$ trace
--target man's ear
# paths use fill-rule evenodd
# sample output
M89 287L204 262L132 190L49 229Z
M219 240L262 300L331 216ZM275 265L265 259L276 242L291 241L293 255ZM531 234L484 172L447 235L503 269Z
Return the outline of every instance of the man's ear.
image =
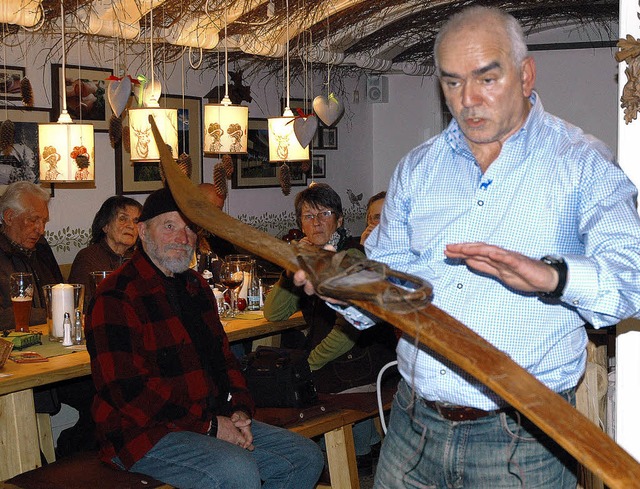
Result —
M138 222L137 225L139 239L142 241L144 240L146 232L146 229L145 222Z
M16 215L15 211L12 209L6 209L3 214L3 223L7 225L7 226L11 226L12 222L14 219Z
M523 95L528 98L531 94L533 90L535 85L536 73L536 68L534 59L529 56L524 59L522 63L521 76L522 87L523 91Z
M342 227L344 221L343 217L339 217L341 218L338 218L337 222L338 226L337 226L338 228Z

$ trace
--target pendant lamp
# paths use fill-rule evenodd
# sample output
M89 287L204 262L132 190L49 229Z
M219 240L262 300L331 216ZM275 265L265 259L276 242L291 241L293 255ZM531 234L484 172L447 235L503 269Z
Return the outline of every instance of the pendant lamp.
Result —
M287 19L286 32L287 36L286 45L286 106L281 117L276 117L268 118L269 148L269 158L271 162L298 161L302 161L309 160L309 146L302 147L294 132L294 117L290 107L289 54L289 5L287 0L286 5L286 13Z
M152 134L149 116L153 117L166 145L170 148L173 157L178 158L178 122L177 109L161 108L159 104L161 89L160 81L156 83L154 76L153 21L153 9L150 13L150 30L151 34L150 47L151 75L151 83L141 95L143 107L128 109L130 136L130 158L132 162L160 162L160 155Z
M225 96L219 104L204 104L204 131L203 138L205 155L230 154L238 154L247 153L248 141L248 107L240 105L233 105L228 95L228 62L227 11L225 7L225 20L224 24L225 32Z
M62 98L62 111L56 123L46 123L38 125L40 168L40 179L41 183L84 182L95 181L94 128L92 124L83 124L80 117L80 123L74 123L67 111L66 94L66 71L65 24L63 0L61 0L60 7L61 12L62 54L61 84Z

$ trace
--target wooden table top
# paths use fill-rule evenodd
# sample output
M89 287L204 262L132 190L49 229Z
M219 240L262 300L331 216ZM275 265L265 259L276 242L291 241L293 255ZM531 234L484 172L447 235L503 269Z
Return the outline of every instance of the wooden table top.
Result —
M91 374L89 354L85 351L76 351L69 354L49 358L48 362L18 364L9 359L0 371L0 395L6 394ZM235 319L225 322L224 328L230 341L242 340L270 335L306 324L300 313L296 313L290 318L284 321L270 322L263 318L259 319ZM45 325L30 327L34 331L42 331L46 336L48 332Z

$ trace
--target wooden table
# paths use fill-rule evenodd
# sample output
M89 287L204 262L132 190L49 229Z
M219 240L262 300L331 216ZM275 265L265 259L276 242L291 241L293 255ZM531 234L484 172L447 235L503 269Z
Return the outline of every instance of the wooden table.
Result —
M35 412L32 388L84 376L90 375L90 360L87 351L80 351L75 353L50 358L48 362L27 364L17 364L9 360L0 371L0 375L9 374L0 378L0 481L5 480L25 471L41 466L39 439L48 440L52 447L50 426L38 429L38 418ZM305 324L299 312L286 321L270 322L264 319L250 320L233 319L224 325L230 341L235 341L272 335ZM46 326L31 329L46 330Z

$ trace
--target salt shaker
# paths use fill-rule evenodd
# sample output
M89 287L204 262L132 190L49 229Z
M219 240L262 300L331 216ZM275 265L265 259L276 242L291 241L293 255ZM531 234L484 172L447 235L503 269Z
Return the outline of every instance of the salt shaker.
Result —
M69 313L65 311L64 315L63 328L63 337L62 346L73 346L72 337L72 327Z
M75 316L75 320L72 335L72 341L74 345L82 345L82 332L83 334L82 322L81 311L76 309Z

